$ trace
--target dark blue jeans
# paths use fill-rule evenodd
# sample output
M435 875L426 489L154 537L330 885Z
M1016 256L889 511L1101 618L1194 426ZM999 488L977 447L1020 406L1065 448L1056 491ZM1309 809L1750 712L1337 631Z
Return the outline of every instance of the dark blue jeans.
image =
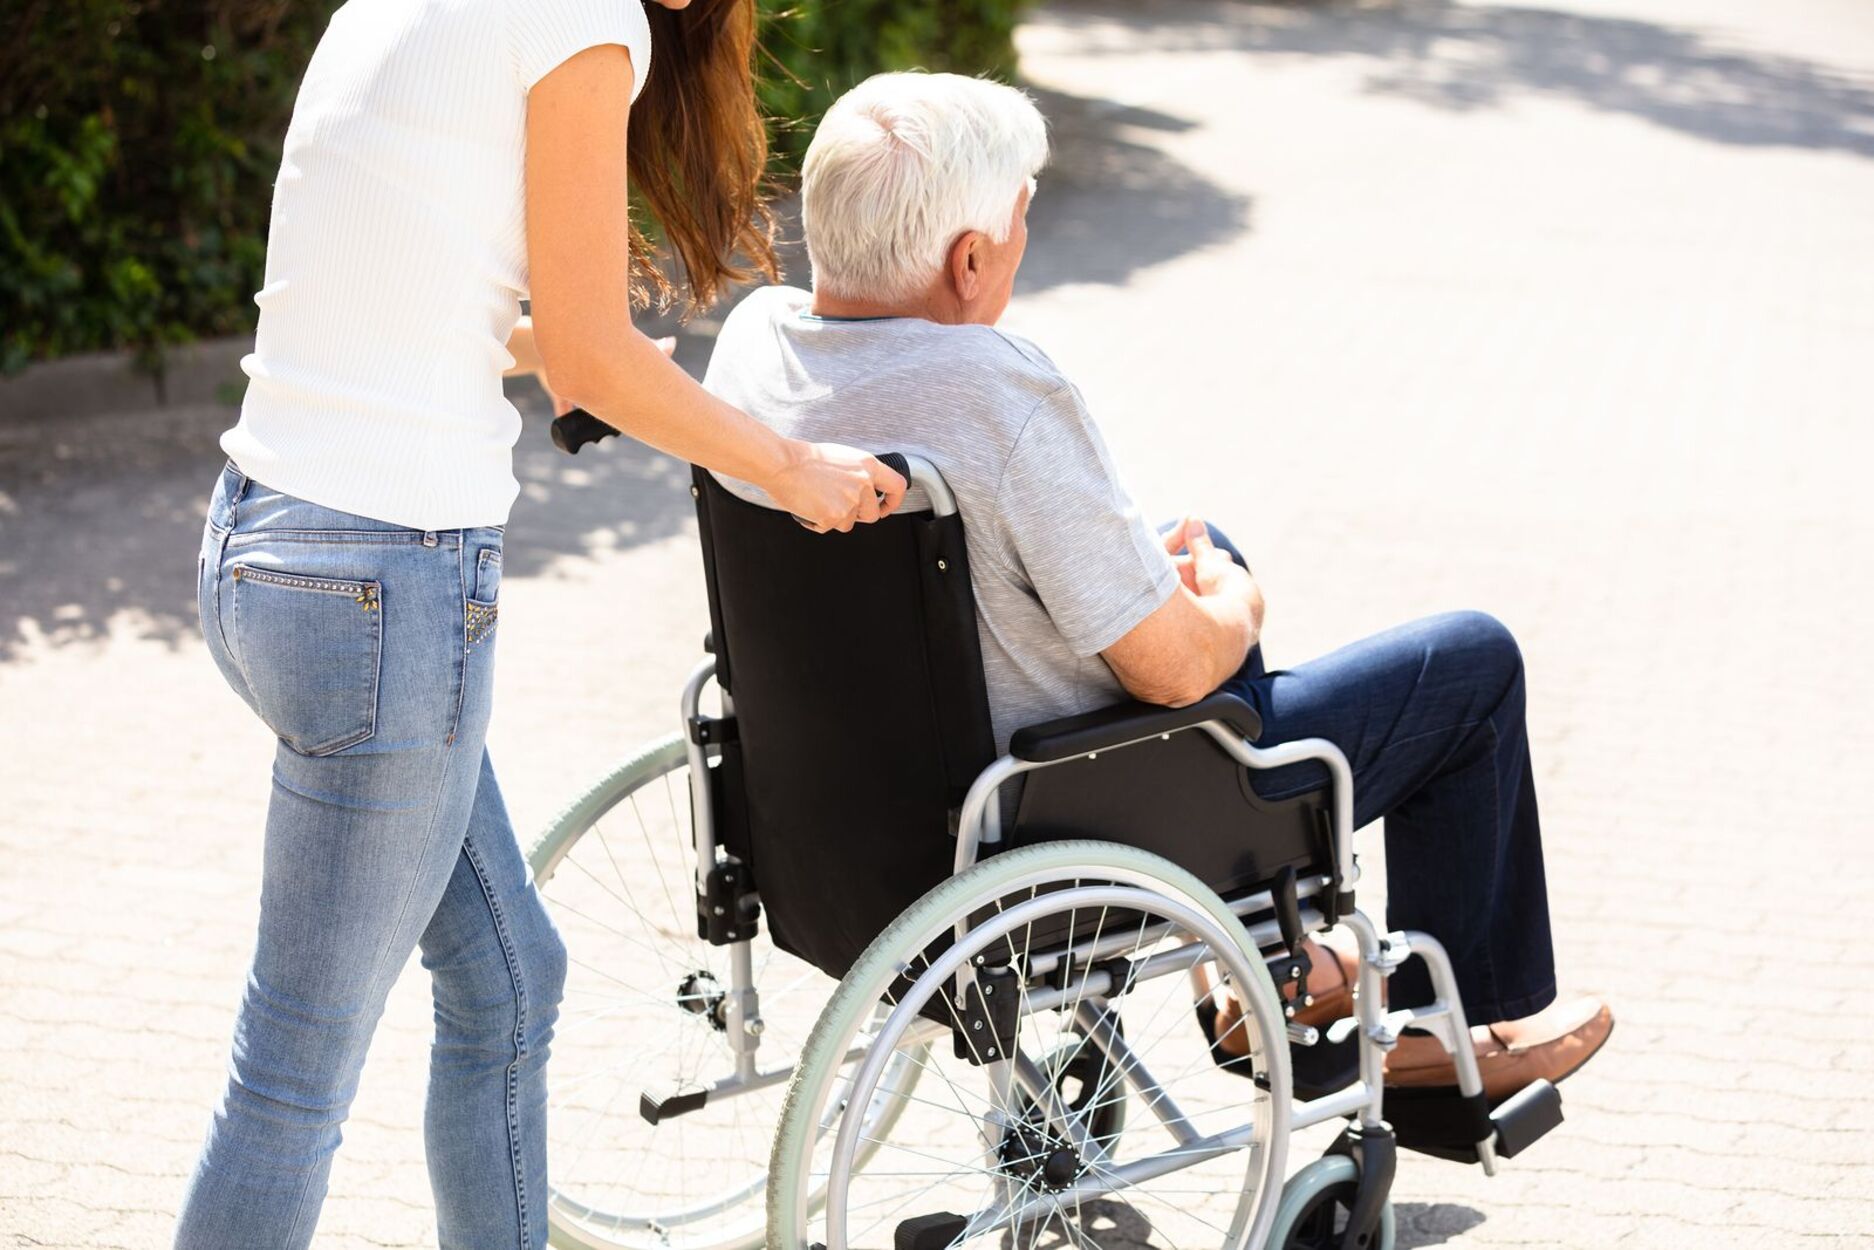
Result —
M1378 634L1287 670L1266 671L1259 646L1223 689L1244 698L1263 718L1262 745L1318 736L1337 744L1353 767L1356 827L1383 817L1386 843L1389 929L1420 929L1438 938L1450 953L1467 1016L1473 1025L1519 1018L1541 1010L1555 998L1555 978L1537 806L1526 733L1523 664L1517 643L1502 623L1480 612L1458 612L1425 619ZM1252 774L1252 786L1267 799L1283 798L1327 785L1326 769L1312 763ZM1422 1005L1434 996L1421 961L1411 960L1391 980L1393 1006ZM1245 563L1227 537L1212 529L1215 545Z

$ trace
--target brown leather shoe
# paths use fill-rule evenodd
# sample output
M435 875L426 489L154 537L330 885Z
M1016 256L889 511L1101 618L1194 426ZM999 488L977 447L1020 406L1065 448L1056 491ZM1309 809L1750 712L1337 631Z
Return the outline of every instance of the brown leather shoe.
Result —
M1597 996L1587 995L1557 1003L1530 1017L1470 1029L1486 1096L1494 1102L1544 1078L1556 1084L1581 1067L1604 1045L1615 1024L1609 1006ZM1457 1085L1455 1062L1436 1039L1428 1035L1407 1034L1386 1059L1385 1080L1388 1087L1407 1088L1445 1087Z
M1353 991L1357 983L1359 960L1356 952L1310 938L1303 942L1311 961L1306 991L1313 997L1313 1004L1296 1010L1295 1023L1322 1028L1353 1013ZM1242 1026L1244 1004L1227 986L1219 992L1213 993L1214 1018L1207 1020L1214 1047L1230 1058L1240 1058L1247 1053L1247 1032Z

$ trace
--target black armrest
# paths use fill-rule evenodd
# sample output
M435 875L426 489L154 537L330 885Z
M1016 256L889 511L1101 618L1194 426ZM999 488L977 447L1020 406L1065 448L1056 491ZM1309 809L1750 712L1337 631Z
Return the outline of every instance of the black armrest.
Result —
M1010 752L1017 759L1033 763L1051 763L1197 725L1210 720L1221 721L1251 741L1261 734L1261 721L1255 710L1234 694L1217 693L1185 708L1173 708L1131 701L1017 730L1011 737Z

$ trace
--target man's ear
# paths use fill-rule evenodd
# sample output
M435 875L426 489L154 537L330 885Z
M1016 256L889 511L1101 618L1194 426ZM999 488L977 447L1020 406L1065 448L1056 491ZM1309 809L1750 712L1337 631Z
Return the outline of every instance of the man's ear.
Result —
M947 270L953 295L961 302L966 304L976 299L982 291L985 234L972 230L963 233L953 243L949 254Z

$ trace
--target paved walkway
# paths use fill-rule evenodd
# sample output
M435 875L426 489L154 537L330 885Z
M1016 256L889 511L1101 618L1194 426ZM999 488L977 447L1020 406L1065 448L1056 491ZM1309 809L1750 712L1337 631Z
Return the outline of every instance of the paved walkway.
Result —
M1867 843L1874 755L1868 352L1874 325L1874 21L1856 0L1576 0L1568 9L1416 3L1372 7L1113 0L1045 6L1023 33L1024 64L1056 120L1062 155L1036 203L1030 268L1011 318L1077 377L1152 510L1204 509L1249 551L1268 592L1271 660L1301 657L1415 613L1488 606L1524 639L1564 980L1613 994L1622 1022L1608 1053L1567 1088L1567 1127L1497 1178L1413 1157L1399 1176L1403 1246L1716 1247L1874 1246L1874 956L1859 936L1874 893ZM0 428L0 1245L158 1247L215 1092L252 925L269 743L217 678L195 638L189 581L221 412L187 411ZM527 431L505 597L496 752L517 819L531 829L579 780L664 726L705 618L680 472L621 445L569 462ZM433 1245L418 1133L428 1001L415 977L393 999L335 1171L320 1247Z

